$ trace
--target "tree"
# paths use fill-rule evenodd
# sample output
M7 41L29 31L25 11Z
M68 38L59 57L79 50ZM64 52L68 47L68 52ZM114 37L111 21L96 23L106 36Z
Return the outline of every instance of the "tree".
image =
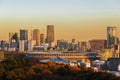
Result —
M35 72L34 69L30 68L26 73L27 76L32 76L37 74Z
M45 69L40 73L43 75L49 75L53 74L52 71L48 70L50 69Z
M22 68L18 69L15 69L11 71L7 71L5 74L7 80L13 80L20 79L24 79L26 77L25 72Z

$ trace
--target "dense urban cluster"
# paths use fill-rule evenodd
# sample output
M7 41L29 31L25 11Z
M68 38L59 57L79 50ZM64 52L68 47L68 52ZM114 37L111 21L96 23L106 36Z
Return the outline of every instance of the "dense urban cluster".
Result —
M14 80L18 79L23 80L34 80L32 79L39 80L64 80L62 79L69 80L115 80L119 80L120 72L119 74L120 68L120 57L119 59L120 51L120 42L118 37L117 36L117 27L107 27L107 38L105 39L92 39L88 41L79 41L77 42L74 38L69 42L65 40L59 40L55 41L54 36L55 34L54 29L54 25L48 25L47 28L47 32L46 39L44 34L40 33L40 29L33 29L29 34L29 31L21 28L20 33L9 33L9 40L8 42L3 40L0 41L0 61L1 59L0 68L0 74L1 80Z
M119 38L117 36L117 27L107 27L107 35L106 39L92 39L88 41L76 41L76 39L74 38L70 41L69 42L66 40L59 40L55 41L55 38L54 25L49 25L47 26L46 37L42 32L41 34L39 29L34 29L30 31L29 31L25 29L20 29L20 31L18 34L17 32L15 33L10 32L9 35L9 41L0 40L0 49L4 51L12 51L27 52L25 51L29 52L33 51L37 52L48 51L60 51L65 52L69 51L74 52L101 52L102 50L109 49L114 49L116 54L113 56L120 56L118 55L119 51L118 52L119 44Z

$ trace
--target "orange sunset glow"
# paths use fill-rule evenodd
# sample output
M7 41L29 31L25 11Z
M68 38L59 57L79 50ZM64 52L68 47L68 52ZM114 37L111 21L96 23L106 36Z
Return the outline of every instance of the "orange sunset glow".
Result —
M87 1L81 0L82 1L77 0L73 1L74 0L65 0L67 1L62 0L57 2L58 1L53 0L49 1L50 0L40 1L36 0L34 1L32 0L28 1L20 0L22 1L8 0L1 0L0 9L1 9L0 14L0 38L4 40L8 40L8 33L11 32L19 32L20 29L28 29L29 31L36 28L40 29L40 32L46 34L46 26L50 24L54 25L55 27L55 39L64 39L69 41L73 38L76 38L78 41L94 39L106 39L106 28L109 26L116 26L117 28L117 34L119 38L120 36L120 13L119 15L120 10L120 6L118 5L119 1L120 0L106 0L104 3L104 0L98 2L94 0Z

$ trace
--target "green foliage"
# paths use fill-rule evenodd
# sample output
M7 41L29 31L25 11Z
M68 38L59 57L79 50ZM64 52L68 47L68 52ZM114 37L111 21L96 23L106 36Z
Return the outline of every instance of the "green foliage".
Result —
M76 66L72 66L61 64L63 65L52 63L54 62L49 62L45 64L41 63L38 63L38 60L36 59L17 58L10 58L8 59L7 59L0 63L0 80L120 80L120 78L104 72L105 73L101 72L93 72L92 70L88 69L84 68L86 67Z
M34 68L34 70L37 74L42 72L42 69L40 68Z
M24 67L26 64L27 66L28 60L24 58L10 58L5 60L1 63L3 65L4 69L8 71L16 68Z
M5 75L7 80L11 80L22 79L26 77L25 75L26 75L24 70L22 69L14 69L14 70L6 72Z

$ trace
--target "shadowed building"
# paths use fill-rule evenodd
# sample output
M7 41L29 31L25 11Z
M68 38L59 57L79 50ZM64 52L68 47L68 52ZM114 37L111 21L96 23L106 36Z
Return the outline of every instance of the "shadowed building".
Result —
M50 43L54 42L54 25L48 25L47 28L47 43L52 44Z
M28 30L20 30L20 40L28 40Z
M110 71L120 71L120 58L109 58L107 64L108 62L107 66Z
M15 40L18 44L19 42L19 40L18 33L15 33L12 37L11 41L12 40Z
M12 40L15 40L15 42L19 43L19 38L18 33L9 33L9 41L11 44Z
M40 34L40 43L44 43L45 42L44 35L45 34Z
M60 49L68 49L68 42L64 40L57 40L57 45L59 48Z
M34 29L33 32L33 41L34 39L36 41L36 45L39 46L40 44L40 30L38 29Z
M11 37L10 47L9 45L10 48L15 48L17 51L19 47L19 38L18 33L16 33L12 35L14 36Z

